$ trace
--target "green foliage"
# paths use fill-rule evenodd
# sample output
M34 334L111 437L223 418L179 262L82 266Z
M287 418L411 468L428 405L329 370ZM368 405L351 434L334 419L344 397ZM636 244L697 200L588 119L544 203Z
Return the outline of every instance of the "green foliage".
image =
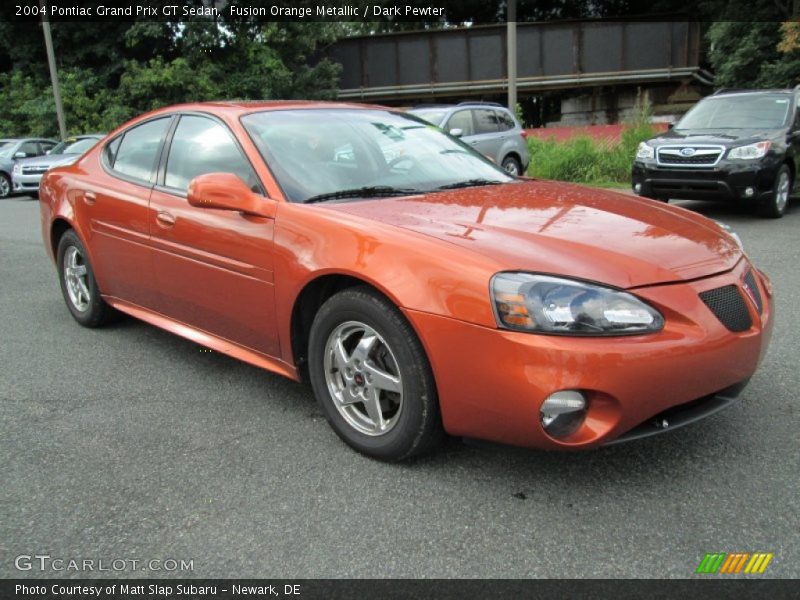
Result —
M73 133L108 131L137 114L175 103L224 99L335 98L341 65L320 57L320 50L335 40L343 31L337 23L258 23L250 21L215 22L198 20L179 23L137 21L71 23L54 21L52 29L68 132ZM58 135L57 121L41 31L38 26L23 22L0 22L0 135Z
M706 37L709 47L708 56L715 74L715 84L719 87L742 88L783 88L792 87L800 82L800 50L792 49L782 52L778 47L782 45L783 35L781 23L776 21L750 22L736 21L715 22L709 27Z
M588 136L577 136L565 142L557 142L552 138L543 140L529 136L528 143L531 159L527 175L539 178L597 185L619 184L624 185L629 183L631 167L639 143L653 136L655 130L647 121L634 122L624 126L620 141L596 140Z

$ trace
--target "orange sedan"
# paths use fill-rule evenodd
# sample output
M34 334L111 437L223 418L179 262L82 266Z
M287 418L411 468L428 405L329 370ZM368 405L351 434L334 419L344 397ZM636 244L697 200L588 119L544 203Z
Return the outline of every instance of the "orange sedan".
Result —
M55 262L68 310L82 326L97 327L123 312L218 351L291 378L308 380L334 431L360 452L388 460L404 459L432 449L444 433L545 449L583 449L668 431L708 415L732 403L763 357L773 325L772 287L767 277L750 263L734 233L695 213L652 201L560 183L514 178L461 142L413 116L381 107L305 102L240 103L185 104L152 112L123 125L72 166L53 169L43 179L40 196L44 244Z

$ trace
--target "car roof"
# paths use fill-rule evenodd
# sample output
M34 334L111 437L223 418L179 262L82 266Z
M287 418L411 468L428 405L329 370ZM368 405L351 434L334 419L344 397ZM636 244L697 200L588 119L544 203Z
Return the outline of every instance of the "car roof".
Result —
M239 115L274 110L301 109L365 109L394 110L389 107L376 105L353 103L294 100L239 100L237 101L216 101L180 104L170 106L154 111L150 114L167 113L186 111L195 111L202 112L211 109L215 112L223 112L235 115Z
M794 90L788 89L760 89L756 90L740 89L721 89L706 98L711 98L726 97L744 95L775 94L780 94L791 95Z

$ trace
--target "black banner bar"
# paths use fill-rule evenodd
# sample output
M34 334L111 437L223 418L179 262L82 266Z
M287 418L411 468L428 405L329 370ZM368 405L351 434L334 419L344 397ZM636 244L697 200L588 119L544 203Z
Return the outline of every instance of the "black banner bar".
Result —
M664 599L682 596L709 599L765 599L777 600L796 597L797 582L785 580L721 579L681 580L337 580L291 579L226 580L176 579L148 580L74 579L52 580L1 580L0 595L3 599L110 600L170 600L174 599L223 600L247 598L295 600L416 599L466 599L512 598L516 599L611 598L615 600Z

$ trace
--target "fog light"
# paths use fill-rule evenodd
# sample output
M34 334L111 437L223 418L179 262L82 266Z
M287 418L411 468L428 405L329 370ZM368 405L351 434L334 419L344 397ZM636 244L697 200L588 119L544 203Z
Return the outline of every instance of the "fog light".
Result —
M637 183L635 184L634 185L634 190L637 194L641 193L642 186L641 183Z
M755 191L753 187L747 187L746 189L745 187L744 193L746 197L751 197L754 195Z
M542 404L540 410L540 417L542 426L548 434L554 437L564 437L574 432L580 425L585 417L586 407L586 400L584 394L575 390L564 390L551 394Z

